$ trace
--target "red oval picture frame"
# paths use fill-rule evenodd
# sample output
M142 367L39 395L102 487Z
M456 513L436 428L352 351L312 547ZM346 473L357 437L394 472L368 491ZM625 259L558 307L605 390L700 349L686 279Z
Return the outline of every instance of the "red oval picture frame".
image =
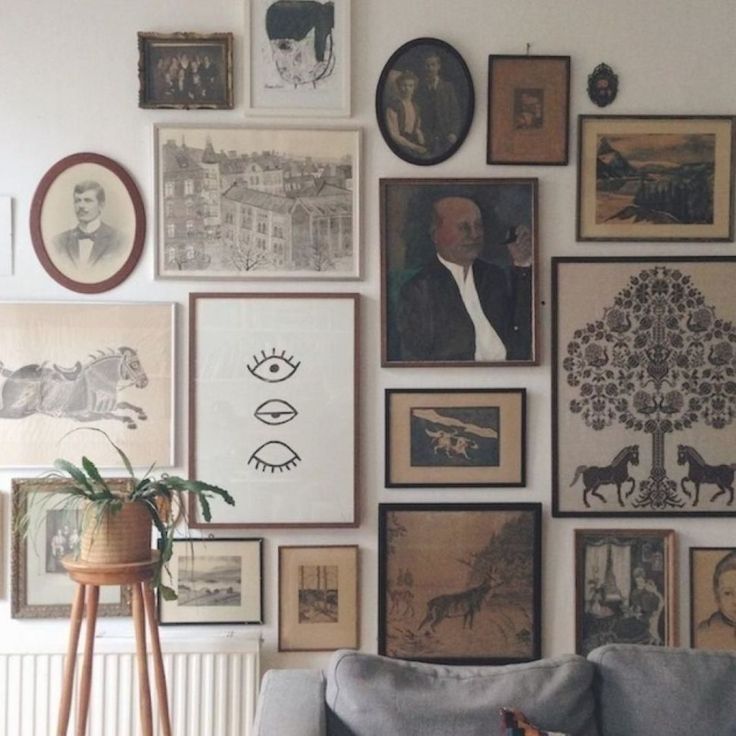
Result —
M146 230L146 217L141 195L132 178L120 164L103 155L85 152L69 155L55 163L42 178L33 197L30 214L30 229L33 246L39 260L48 274L58 283L74 292L92 294L110 290L122 283L134 269L142 253ZM88 239L84 237L83 229L89 220L97 226ZM112 222L106 221L105 210L111 202L115 203ZM99 280L79 278L86 271L89 275L100 272ZM59 223L56 234L49 238L50 222ZM89 165L100 168L92 179ZM71 211L77 218L77 227L69 227L72 223ZM75 167L80 167L78 179L73 176Z

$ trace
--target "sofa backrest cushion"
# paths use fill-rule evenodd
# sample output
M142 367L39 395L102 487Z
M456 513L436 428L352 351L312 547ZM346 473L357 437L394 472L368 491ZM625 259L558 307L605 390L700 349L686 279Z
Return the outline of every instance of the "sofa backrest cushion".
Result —
M596 648L587 657L596 667L595 688L599 711L601 736L649 736L653 735L684 736L715 734L733 736L736 732L736 654L701 650L614 644Z
M328 668L326 693L328 736L502 736L499 714L500 707L509 707L521 709L533 723L546 730L566 732L575 736L597 736L592 689L593 666L582 657L569 655L522 664L501 666L452 666L418 663L351 651L341 650L333 654Z

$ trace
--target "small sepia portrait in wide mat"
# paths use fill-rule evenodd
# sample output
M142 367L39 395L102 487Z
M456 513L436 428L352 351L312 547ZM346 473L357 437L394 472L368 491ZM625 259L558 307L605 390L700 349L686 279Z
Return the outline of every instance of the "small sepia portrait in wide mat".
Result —
M130 275L141 255L146 229L145 212L140 194L130 175L116 162L104 156L91 153L80 153L66 157L52 166L38 185L31 206L30 227L34 250L44 268L53 279L70 290L82 293L100 293L116 287Z

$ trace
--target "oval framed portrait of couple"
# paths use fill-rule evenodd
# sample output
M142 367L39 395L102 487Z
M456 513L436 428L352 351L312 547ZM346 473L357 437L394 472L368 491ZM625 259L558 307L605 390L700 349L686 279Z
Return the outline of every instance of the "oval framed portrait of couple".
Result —
M130 275L140 258L145 237L146 221L142 198L133 180L121 165L102 155L91 153L78 153L66 157L52 166L39 183L31 205L30 226L32 241L36 254L47 273L62 286L79 293L100 293L116 287Z
M461 55L446 42L433 38L417 38L403 45L389 58L380 76L376 93L376 112L378 124L384 139L393 152L403 160L416 165L433 165L446 160L458 150L468 133L474 112L474 93L471 75Z

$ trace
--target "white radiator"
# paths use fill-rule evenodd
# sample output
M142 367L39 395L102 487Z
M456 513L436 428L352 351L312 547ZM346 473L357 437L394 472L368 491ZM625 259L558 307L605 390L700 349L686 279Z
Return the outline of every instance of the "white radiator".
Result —
M259 640L253 638L215 637L203 641L161 638L167 683L173 736L250 736L259 682ZM56 732L62 679L65 642L59 642L59 650L28 653L0 653L0 736L53 736ZM87 736L140 736L134 639L97 638L95 644L92 690ZM155 717L157 704L151 659L149 655L149 672ZM77 689L75 695L68 734L74 734L76 725ZM78 678L81 668L81 655L75 670ZM157 724L153 734L162 734Z

